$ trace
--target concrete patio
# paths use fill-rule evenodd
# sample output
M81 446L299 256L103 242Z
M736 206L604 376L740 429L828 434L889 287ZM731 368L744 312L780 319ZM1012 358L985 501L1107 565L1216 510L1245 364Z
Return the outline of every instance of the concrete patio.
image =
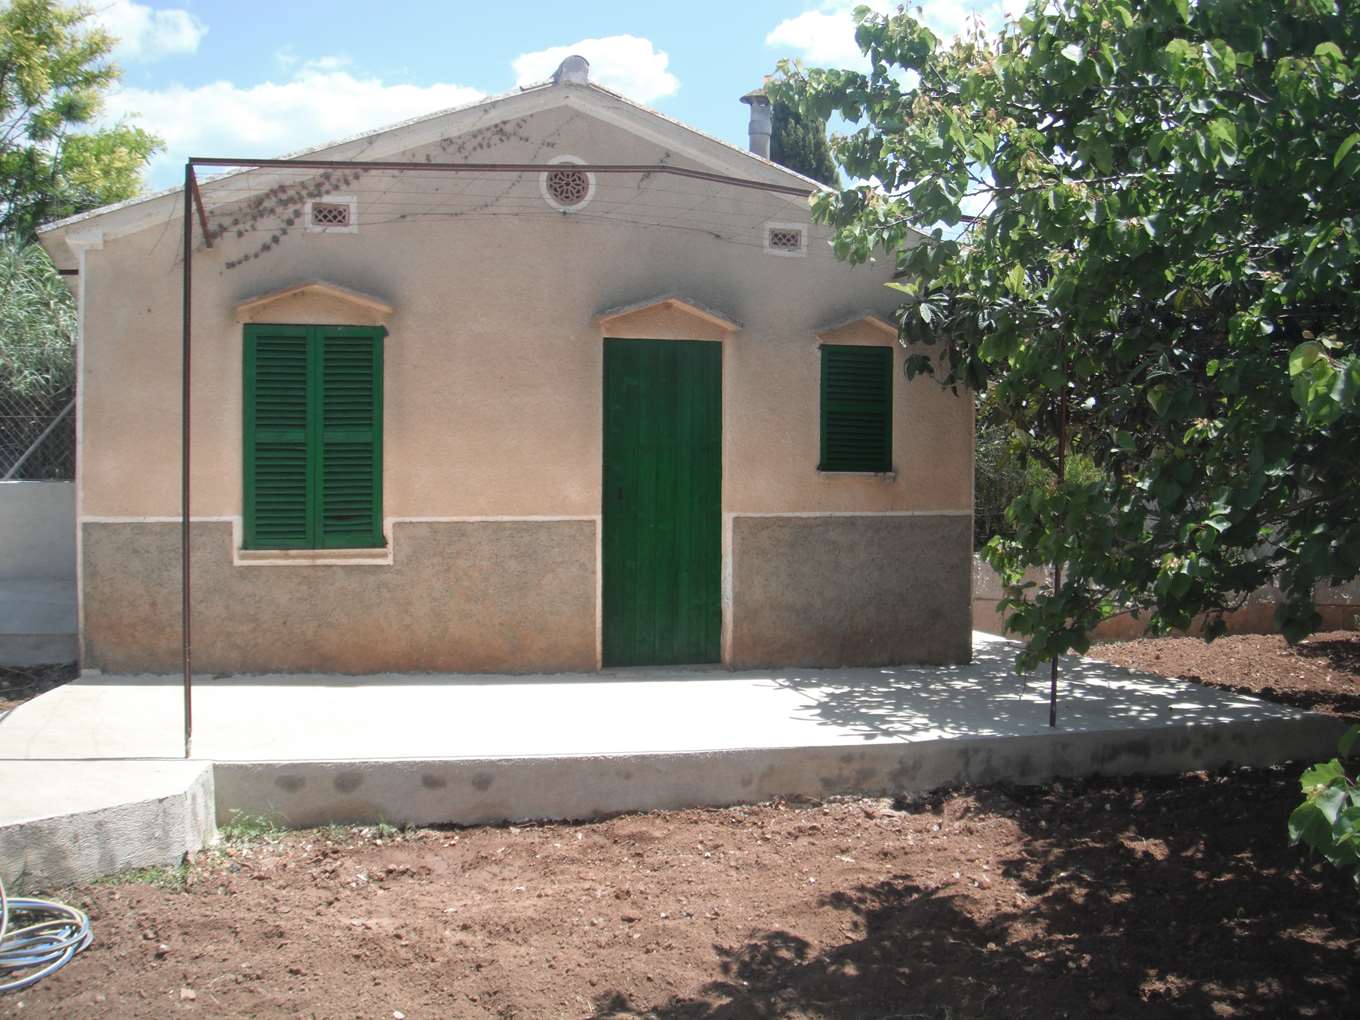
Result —
M1267 764L1326 753L1338 729L1336 720L1202 686L1139 674L1090 659L1070 658L1063 662L1058 728L1047 727L1047 682L1011 673L1015 644L978 633L973 663L961 666L774 670L734 673L713 669L657 669L554 676L238 676L195 679L194 759L210 765L218 820L235 811L274 813L294 826L327 822L476 823L535 818L586 818L612 812L756 801L777 797L910 792L961 782L1039 782L1061 775L1167 772L1228 764ZM16 818L16 783L40 784L56 812L72 780L55 763L166 762L182 758L181 688L177 677L88 675L20 707L0 722L0 828ZM21 798L31 819L33 790Z

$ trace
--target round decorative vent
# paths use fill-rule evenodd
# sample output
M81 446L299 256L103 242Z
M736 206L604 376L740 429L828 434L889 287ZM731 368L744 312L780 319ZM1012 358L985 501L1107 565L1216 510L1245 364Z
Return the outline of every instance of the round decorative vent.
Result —
M574 156L558 156L550 162L557 164L567 164L560 169L547 170L540 177L541 191L546 202L553 208L562 212L576 212L585 207L593 197L595 186L594 176L571 165L584 162Z
M550 197L560 206L576 206L584 201L590 189L586 173L578 170L554 170L548 172L546 186Z

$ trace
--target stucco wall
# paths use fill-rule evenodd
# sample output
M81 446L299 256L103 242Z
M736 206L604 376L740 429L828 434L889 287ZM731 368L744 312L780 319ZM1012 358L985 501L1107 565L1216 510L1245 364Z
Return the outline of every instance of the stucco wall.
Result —
M736 516L732 521L732 601L731 662L736 668L770 664L821 666L968 662L971 656L970 599L971 516L965 515L845 515L841 516Z
M300 281L319 278L375 295L394 307L385 353L384 513L388 516L598 514L600 500L602 343L596 313L667 292L686 294L743 324L725 343L726 509L734 512L961 509L968 506L971 471L971 404L924 380L896 385L895 480L817 476L818 330L859 310L891 311L890 265L850 267L834 259L817 227L806 258L770 257L754 244L727 243L698 231L559 215L372 223L349 235L292 234L259 258L225 268L260 239L227 237L194 255L193 512L206 517L241 513L241 327L232 310L239 301ZM151 516L177 513L179 496L179 224L178 220L114 240L87 255L83 424L84 514L98 516ZM653 163L673 156L583 114L557 110L536 116L522 132L555 138L555 149L609 162ZM496 159L542 158L535 146L510 140L484 155ZM319 310L286 302L255 318L305 319ZM600 204L609 190L632 187L622 179L600 182ZM809 219L796 202L782 207L785 217ZM734 211L757 200L742 193L729 198ZM880 334L860 341L892 344Z
M76 571L75 490L71 482L9 481L0 483L0 579L31 579L74 580Z
M907 384L900 372L906 353L892 337L860 323L828 330L868 310L886 316L895 304L889 263L850 268L832 257L823 229L812 226L806 258L767 255L762 246L762 219L810 222L804 202L717 186L700 218L744 225L735 237L682 222L668 228L624 215L474 215L394 221L367 215L361 192L357 234L292 233L254 259L261 236L228 234L194 256L192 511L197 518L242 516L242 328L234 310L244 300L308 280L322 280L374 296L392 307L384 353L383 514L407 548L389 574L376 567L233 568L227 528L203 529L195 565L195 619L232 637L194 636L195 659L204 668L259 669L530 669L594 667L596 587L555 590L549 633L526 637L513 665L467 626L453 655L427 622L408 631L369 620L348 631L343 652L318 636L334 618L360 620L333 592L344 592L352 605L385 606L378 619L394 622L440 594L453 554L429 542L434 561L418 579L406 557L427 547L401 537L425 518L596 517L601 513L603 312L665 294L683 294L740 326L724 333L665 313L632 325L666 337L718 338L723 342L724 513L969 512L971 499L973 402L922 378ZM86 312L82 370L82 513L88 537L97 524L168 519L179 513L180 224L178 216L86 252L83 280ZM174 530L101 532L85 557L87 663L109 669L172 668L179 658L169 621L177 620L178 577L171 567ZM820 342L894 345L894 472L876 477L818 473ZM541 112L479 142L474 159L534 162L565 152L599 163L688 164L687 157L568 106ZM506 571L528 587L514 590L488 566L481 576L457 572L459 612L490 602L489 620L506 621L519 597L517 627L542 610L529 567L515 562ZM256 321L370 321L330 299L299 298L252 312ZM874 636L870 659L953 656L967 604L927 653L907 639ZM600 175L592 210L615 208L646 184L635 177ZM402 179L403 190L449 186L437 174ZM838 637L814 657L824 662L850 653ZM731 602L735 633L755 601ZM450 158L445 147L408 153L409 159ZM218 604L235 623L214 622ZM768 641L752 654L775 654ZM287 636L288 651L268 647ZM282 629L277 608L295 625ZM967 586L966 563L955 582Z
M407 523L395 526L391 566L232 566L230 523L196 522L193 529L193 651L196 670L240 672L307 671L358 673L393 671L505 672L591 670L596 662L595 592L596 544L593 521ZM85 664L114 672L173 672L180 667L179 527L172 524L85 524L84 528Z

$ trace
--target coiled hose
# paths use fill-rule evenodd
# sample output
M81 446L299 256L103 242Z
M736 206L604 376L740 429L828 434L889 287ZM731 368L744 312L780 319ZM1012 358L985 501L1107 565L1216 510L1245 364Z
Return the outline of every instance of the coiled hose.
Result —
M93 937L88 917L83 911L65 904L29 898L8 898L0 879L0 993L25 989L60 969L79 952L89 946ZM17 926L11 930L11 917Z

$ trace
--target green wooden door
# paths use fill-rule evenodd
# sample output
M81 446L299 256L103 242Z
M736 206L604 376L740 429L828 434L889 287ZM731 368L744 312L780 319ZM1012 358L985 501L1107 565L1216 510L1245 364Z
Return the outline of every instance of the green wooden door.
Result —
M720 660L721 590L721 344L714 342L688 341L606 340L604 357L603 574L603 657L605 666L706 663Z

